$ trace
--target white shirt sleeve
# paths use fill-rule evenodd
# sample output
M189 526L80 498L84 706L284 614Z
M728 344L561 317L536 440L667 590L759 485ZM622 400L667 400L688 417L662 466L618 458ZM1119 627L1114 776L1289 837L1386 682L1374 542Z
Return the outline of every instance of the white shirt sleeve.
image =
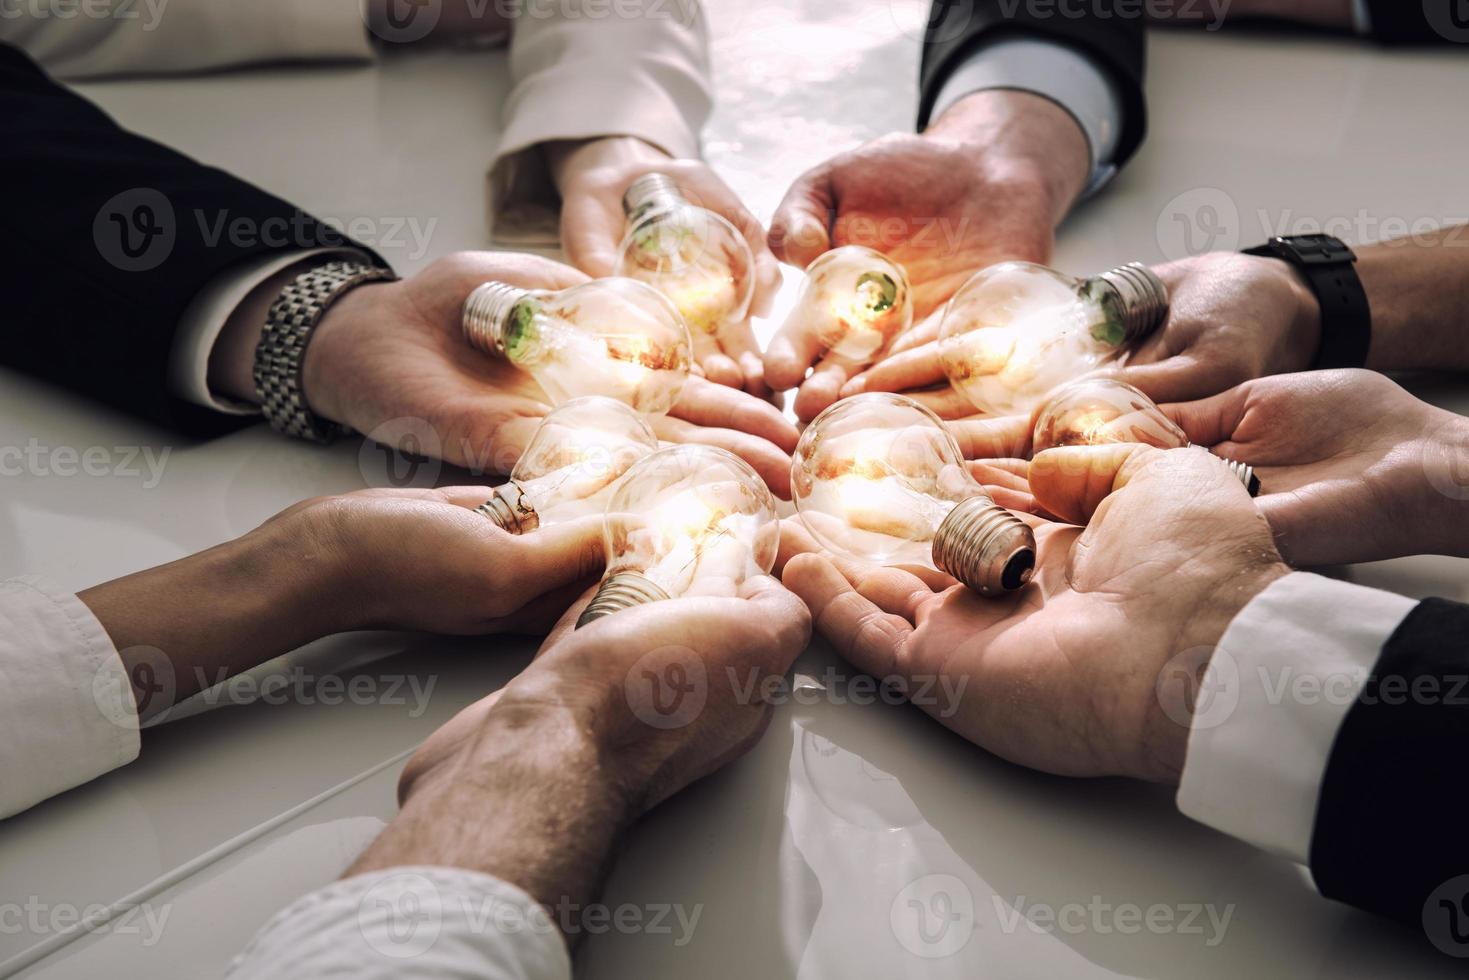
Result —
M571 961L563 938L543 908L521 889L484 873L442 867L401 867L347 878L308 895L281 911L255 936L226 972L230 980L275 980L282 977L351 977L355 980L445 980L468 977L483 980L571 980Z
M138 718L131 684L119 654L99 621L78 597L56 589L36 578L0 581L0 818L11 816L61 792L90 781L137 758L140 746Z
M375 55L358 0L137 0L97 5L61 2L6 5L13 9L0 19L0 39L20 47L55 76L71 79L128 74L158 74L219 69L255 63L300 60L369 60ZM106 17L87 12L93 9L106 11Z
M1368 0L1353 0L1353 18L1355 32L1359 35L1366 36L1372 34L1372 26L1371 13Z
M1379 658L1384 643L1417 603L1399 595L1305 573L1293 573L1271 584L1236 616L1221 640L1202 679L1177 798L1179 809L1187 816L1272 853L1307 864L1320 788L1337 732Z
M553 4L527 4L515 21L510 44L510 65L513 87L503 106L503 133L489 172L490 223L497 243L551 245L557 241L558 198L539 147L548 142L614 136L637 137L680 159L700 156L700 133L712 110L708 28L700 0L622 0L610 5L604 0L562 0Z
M1114 161L1122 117L1121 100L1111 79L1090 57L1068 46L1044 40L1003 38L981 46L953 70L937 97L931 117L936 120L945 110L964 97L983 90L1005 89L1029 92L1050 99L1074 117L1087 139L1091 155L1092 177L1085 193L1091 194L1106 184L1116 173Z
M341 260L371 261L367 255L354 249L320 249L274 254L241 264L216 277L191 302L181 318L170 355L169 388L173 395L201 406L234 415L256 415L261 412L258 406L218 396L210 390L208 383L208 361L214 345L232 313L257 286L294 265L306 266Z

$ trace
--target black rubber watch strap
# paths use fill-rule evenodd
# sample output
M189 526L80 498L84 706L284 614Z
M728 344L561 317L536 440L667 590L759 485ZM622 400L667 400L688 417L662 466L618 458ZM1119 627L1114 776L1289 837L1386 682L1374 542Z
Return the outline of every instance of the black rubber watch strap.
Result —
M1365 367L1371 343L1371 314L1367 296L1355 269L1356 255L1343 241L1329 235L1304 235L1273 238L1264 245L1244 250L1244 254L1278 258L1290 263L1301 272L1317 297L1321 312L1321 337L1320 346L1312 368L1317 370Z

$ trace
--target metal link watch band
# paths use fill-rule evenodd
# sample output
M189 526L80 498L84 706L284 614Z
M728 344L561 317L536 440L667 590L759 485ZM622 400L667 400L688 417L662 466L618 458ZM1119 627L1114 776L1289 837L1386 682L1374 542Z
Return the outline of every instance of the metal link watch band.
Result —
M255 356L253 379L266 418L273 429L291 437L324 444L332 442L346 431L344 427L315 415L307 405L302 386L302 373L305 351L313 333L330 305L347 291L366 282L394 280L398 277L389 269L360 262L336 261L311 268L287 285L270 308Z
M1357 258L1352 249L1339 239L1328 235L1277 236L1263 245L1244 250L1244 254L1282 259L1294 266L1307 281L1319 302L1321 314L1321 343L1311 369L1360 368L1366 365L1371 343L1371 313L1367 295L1354 266Z

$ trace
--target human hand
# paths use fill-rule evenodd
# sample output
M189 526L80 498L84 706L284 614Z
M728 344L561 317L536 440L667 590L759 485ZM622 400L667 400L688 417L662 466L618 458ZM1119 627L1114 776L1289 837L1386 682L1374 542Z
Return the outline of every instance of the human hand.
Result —
M1464 460L1469 460L1469 420L1420 401L1385 376L1366 370L1339 370L1274 376L1255 380L1206 400L1163 407L1196 443L1255 466L1264 493L1255 502L1270 524L1281 552L1292 564L1307 566L1372 561L1413 554L1436 553L1469 556Z
M838 156L805 173L791 188L776 213L770 235L776 256L802 269L831 247L858 243L888 254L906 268L914 289L915 313L922 318L942 304L978 269L1005 260L1049 261L1056 227L1083 187L1090 163L1085 136L1070 115L1049 100L1025 92L979 92L955 104L922 135L893 134ZM819 340L798 325L777 333L765 355L766 380L779 391L803 384L797 414L807 420L835 400L852 368L823 361ZM808 381L805 374L814 364L818 369Z
M462 336L461 310L466 297L484 281L495 280L526 288L559 290L587 281L583 273L549 260L511 253L463 252L442 259L407 281L361 285L330 306L306 350L302 386L313 411L370 436L392 419L424 419L436 437L436 456L478 474L509 472L550 410L547 398L531 375L470 347ZM799 436L794 426L772 405L745 393L692 377L669 414L648 420L662 441L704 443L727 449L749 461L777 494L788 495L790 457ZM242 348L218 386L253 398L250 371L254 345L234 345ZM397 438L414 434L407 428Z
M1200 451L1111 445L1054 449L1037 455L1030 468L1030 488L1046 510L1091 524L1084 529L1030 518L1038 533L1038 566L1030 585L1016 593L988 600L958 586L937 592L905 570L860 565L811 554L792 556L785 566L783 581L810 606L815 625L853 665L878 678L942 683L921 688L969 693L919 705L962 736L1011 761L1064 776L1126 775L1161 782L1177 782L1189 734L1160 702L1155 688L1161 673L1177 671L1197 682L1229 623L1251 598L1287 571L1271 543L1270 531L1244 490L1219 461Z
M755 260L752 315L766 316L782 281L779 267L767 244L764 229L727 185L704 161L691 159L676 160L643 141L628 137L615 137L576 143L554 144L551 150L552 169L563 198L561 236L569 262L595 278L614 275L627 226L622 197L636 179L650 173L663 173L675 179L688 201L724 217L743 235ZM694 330L695 354L707 377L717 383L746 390L762 398L769 396L759 347L747 316L740 323L723 325L714 335Z
M409 761L399 782L402 813L348 874L408 865L437 865L482 870L521 887L549 909L580 909L593 897L618 835L644 811L745 753L766 729L774 708L761 697L767 678L783 676L809 639L810 619L805 606L769 576L747 581L741 598L680 598L622 611L575 630L574 625L591 594L566 615L532 664L504 689L464 710L427 741ZM580 930L564 918L561 923L573 943Z

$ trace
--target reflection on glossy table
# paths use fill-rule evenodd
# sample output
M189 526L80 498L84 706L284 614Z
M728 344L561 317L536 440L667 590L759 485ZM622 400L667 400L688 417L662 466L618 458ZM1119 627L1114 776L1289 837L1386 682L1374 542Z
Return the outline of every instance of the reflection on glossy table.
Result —
M1168 790L1113 780L1074 781L1023 772L967 745L912 709L849 699L844 667L820 644L803 656L769 735L749 757L659 809L634 832L603 897L672 927L591 936L578 967L584 977L1350 977L1459 975L1415 934L1316 897L1303 870L1196 825L1176 813ZM366 634L319 642L261 673L317 677L326 668L364 679L368 703L236 704L149 731L139 762L0 824L0 898L16 911L0 922L0 972L46 977L214 976L276 908L337 874L391 813L400 759L454 711L504 683L534 650L533 642ZM1417 220L1463 221L1462 167L1469 145L1459 102L1469 71L1459 52L1385 53L1354 42L1155 33L1150 78L1154 131L1142 154L1104 196L1081 209L1063 231L1057 264L1076 273L1240 245L1333 219L1332 231L1358 241L1398 233ZM453 249L484 246L483 168L496 139L492 86L504 83L503 54L441 52L394 57L375 67L297 68L84 87L126 125L246 176L323 216L370 219L358 229L406 273ZM236 537L298 498L387 483L387 459L355 442L324 451L275 438L261 427L196 445L3 371L0 375L0 446L104 447L120 465L127 447L144 447L164 464L156 486L141 462L108 476L6 475L0 510L0 576L40 573L74 590ZM707 146L712 159L765 218L801 169L866 138L910 126L922 2L729 3L712 3L721 104ZM1425 557L1347 569L1353 580L1406 593L1469 598L1469 562ZM68 933L67 911L143 903L94 935ZM1462 412L1469 401L1444 381L1421 381L1415 391ZM1044 931L1020 916L1046 905L1064 916ZM430 467L412 478L452 483L463 475ZM793 274L762 339L794 300ZM688 938L671 906L698 918Z

